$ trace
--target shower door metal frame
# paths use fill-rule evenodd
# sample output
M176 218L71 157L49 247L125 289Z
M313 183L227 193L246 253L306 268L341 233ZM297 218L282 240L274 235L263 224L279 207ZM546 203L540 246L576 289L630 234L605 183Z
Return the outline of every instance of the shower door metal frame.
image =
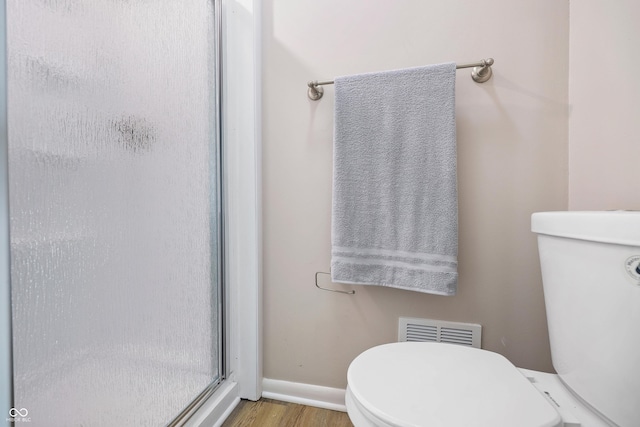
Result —
M11 323L12 319L10 273L9 209L8 176L8 144L7 121L7 72L6 37L6 0L0 0L0 417L1 425L7 426L11 425L9 412L13 404L12 334Z

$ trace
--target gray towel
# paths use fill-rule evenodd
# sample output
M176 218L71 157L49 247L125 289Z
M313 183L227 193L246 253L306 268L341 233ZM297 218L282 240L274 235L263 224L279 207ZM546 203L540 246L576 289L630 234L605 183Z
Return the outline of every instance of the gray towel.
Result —
M372 284L441 295L454 295L457 287L457 204L455 112L455 63L448 63L400 70L341 77L335 78L335 121L331 272L334 283Z

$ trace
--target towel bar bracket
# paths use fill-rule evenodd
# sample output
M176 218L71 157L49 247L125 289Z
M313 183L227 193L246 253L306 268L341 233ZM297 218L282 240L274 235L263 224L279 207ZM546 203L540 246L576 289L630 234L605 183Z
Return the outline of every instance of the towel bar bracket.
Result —
M308 83L308 96L310 99L315 101L321 99L323 95L324 91L324 89L320 86L318 81L311 81L309 82Z
M332 273L322 272L316 272L315 275L315 286L319 289L332 292L347 294L351 294L351 295L355 294L355 290L348 291L325 288L324 288L318 285L318 275L322 274L326 275L330 275Z
M482 60L482 65L473 67L471 74L473 80L478 83L483 83L489 80L492 76L492 71L491 66L493 65L494 61L491 57L486 60Z

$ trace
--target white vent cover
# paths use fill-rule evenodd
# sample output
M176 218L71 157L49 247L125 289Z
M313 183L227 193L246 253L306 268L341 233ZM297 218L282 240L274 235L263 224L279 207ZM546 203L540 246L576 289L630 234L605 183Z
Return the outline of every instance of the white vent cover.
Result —
M481 325L464 323L450 322L428 319L400 317L399 321L398 338L399 341L421 342L425 341L430 342L439 342L457 344L480 348L481 342Z

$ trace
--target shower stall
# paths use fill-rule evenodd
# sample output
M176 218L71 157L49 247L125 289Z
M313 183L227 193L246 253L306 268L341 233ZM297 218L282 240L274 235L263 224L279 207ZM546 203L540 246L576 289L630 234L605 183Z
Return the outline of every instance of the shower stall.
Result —
M0 417L9 423L28 422L30 426L148 426L179 425L196 403L225 383L232 369L226 365L229 355L239 351L224 348L230 344L227 305L234 298L225 294L226 266L235 265L226 258L224 161L221 126L221 1L131 0L6 0L6 74L7 178L8 206L4 206L9 253L0 255L0 263L6 259L11 285L1 298L11 309L0 319L4 331L10 331L2 357L2 402L11 402L9 411Z

